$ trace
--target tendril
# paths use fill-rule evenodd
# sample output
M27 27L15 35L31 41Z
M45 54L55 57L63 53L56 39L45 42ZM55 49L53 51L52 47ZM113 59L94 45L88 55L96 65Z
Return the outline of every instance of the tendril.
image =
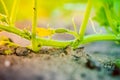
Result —
M96 30L95 26L91 18L88 20L90 20L92 27L93 31L97 34L103 33L102 32L102 30L99 30L99 32L97 31Z
M74 18L73 16L72 21L73 27L75 32L77 33L77 30L76 25L74 19Z

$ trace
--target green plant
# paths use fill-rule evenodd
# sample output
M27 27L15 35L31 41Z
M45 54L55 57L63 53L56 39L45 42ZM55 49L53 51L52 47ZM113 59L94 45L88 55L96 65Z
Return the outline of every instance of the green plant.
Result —
M32 32L30 32L26 30L21 30L16 27L14 27L13 23L14 23L16 15L15 6L17 6L16 3L18 3L17 0L14 0L14 4L11 13L11 17L7 10L7 8L3 0L1 0L1 2L4 8L5 13L4 15L8 16L3 18L7 19L6 20L6 23L5 21L1 21L0 28L2 30L16 34L26 39L31 40L32 46L32 50L36 52L39 51L41 45L42 46L51 46L56 47L63 48L67 46L70 46L74 48L77 48L79 45L84 44L91 42L105 40L119 41L120 39L119 35L120 27L118 26L120 22L119 21L119 20L114 12L114 16L112 16L113 8L111 9L110 7L114 7L114 5L112 6L112 2L117 2L113 0L102 0L98 1L94 0L88 0L88 1L84 17L83 21L80 27L79 34L76 30L76 27L74 21L73 22L74 27L74 31L62 28L56 29L50 29L46 30L48 34L49 35L53 35L57 33L65 33L73 35L75 38L75 40L66 41L62 41L50 39L48 39L38 36L36 32L37 22L37 0L34 0L34 15L32 28ZM99 34L85 35L86 28L90 15L91 10L95 2L100 3L98 2L102 3L98 5L97 9L95 9L98 13L94 19L104 26L106 30L106 31L110 31L108 33L102 34L103 33ZM101 22L103 18L103 23ZM100 16L98 15L102 15L102 17ZM12 15L15 14L14 16ZM106 24L103 24L104 23Z
M120 68L120 59L116 59L112 62L119 68Z
M4 53L5 54L7 55L12 54L12 50L5 50Z
M37 21L37 0L34 0L34 9L33 7L34 13L33 19L32 32L32 36L31 34L32 38L31 36L32 44L32 50L36 51L36 53L39 49L37 48L39 48L36 40L36 33Z

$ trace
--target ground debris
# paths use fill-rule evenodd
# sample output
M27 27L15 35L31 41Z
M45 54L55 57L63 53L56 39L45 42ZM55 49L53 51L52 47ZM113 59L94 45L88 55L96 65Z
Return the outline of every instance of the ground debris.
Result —
M100 62L97 61L92 59L87 59L87 61L85 65L86 67L90 69L94 69L101 70L101 66L102 67Z
M30 52L30 50L25 47L20 47L16 48L15 54L18 56L27 56Z
M120 80L118 79L111 78L111 75L108 75L107 69L109 68L109 64L110 62L103 63L99 62L96 58L93 58L93 56L89 54L88 54L84 51L84 47L80 47L74 50L72 47L68 46L65 48L59 48L45 47L41 48L39 52L35 54L35 53L28 49L29 48L24 47L16 46L18 47L10 46L6 46L2 45L4 46L0 46L0 54L4 53L4 49L5 50L9 49L12 50L14 55L0 55L0 71L1 69L0 76L0 80L39 80L101 80L102 77L102 80ZM110 74L112 74L112 76L119 76L120 74L120 69L116 67L111 68L113 69L110 68ZM104 66L107 65L107 67ZM13 51L12 49L13 47ZM9 75L9 79L8 77ZM20 56L22 57L19 57ZM14 76L15 75L17 76Z
M18 45L14 43L11 39L4 36L0 37L0 54L4 55L8 55L16 53L15 52L15 50Z
M15 52L15 49L17 48L13 47L4 46L0 46L0 54L3 55L8 55L16 53Z
M120 76L120 67L119 67L115 65L113 70L112 73L113 76Z
M97 70L96 69L96 62L94 65L93 63L98 61L92 59L92 55L90 58L90 55L87 54L82 52L76 53L75 52L77 51L73 50L74 53L66 54L64 49L60 49L60 52L59 49L51 48L47 48L47 52L46 54L45 47L43 50L42 48L40 52L45 51L45 53L37 54L32 53L27 56L21 56L21 57L14 55L10 55L4 56L6 55L0 55L0 71L1 69L0 75L0 79L5 80L39 80L37 79L44 80L101 80L102 77L102 80L115 80L105 73L102 73L101 75L101 71ZM17 50L16 51L21 54L24 53L26 54L28 51L28 49L19 47L15 49ZM88 65L94 69L90 69L90 68L85 66L85 64L90 64ZM57 55L56 57L56 52L53 51L57 51L58 49ZM63 58L62 56L61 58L61 54L64 54ZM85 60L85 61L83 60L84 58ZM9 77L9 78L7 77L8 75ZM50 51L50 55L49 53ZM91 61L92 60L94 61ZM15 75L17 76L14 76Z

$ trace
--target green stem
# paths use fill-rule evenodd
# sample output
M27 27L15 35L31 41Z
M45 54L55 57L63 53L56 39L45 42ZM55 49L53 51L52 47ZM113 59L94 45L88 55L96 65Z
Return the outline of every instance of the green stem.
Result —
M38 43L42 46L50 46L54 47L65 48L67 46L72 44L73 40L67 41L62 41L49 39L42 38L38 37L37 40Z
M1 3L4 9L5 13L7 17L7 21L9 24L9 15L8 10L6 6L6 5L3 0L1 0Z
M13 3L11 12L10 17L10 25L13 26L14 26L15 21L17 13L18 8L19 0L14 0Z
M95 34L93 35L89 35L84 37L84 38L79 44L79 45L88 43L96 41L107 41L105 40L109 41L107 40L112 41L120 41L119 37L118 39L116 35L112 34ZM38 43L39 44L42 46L50 46L63 48L69 45L73 45L72 44L75 40L66 41L52 40L38 37L37 36L36 40ZM0 25L0 29L8 32L16 34L22 37L23 38L30 40L31 40L31 35L25 34L25 32L15 27L8 26Z
M73 29L74 27L74 32L78 33L77 32L77 28L75 24L74 17L72 19Z
M33 7L34 12L33 19L32 32L32 47L33 51L37 52L38 50L38 48L36 40L36 33L37 21L37 0L34 0L34 9Z
M88 2L87 7L85 12L83 21L80 27L79 33L80 37L80 40L82 40L84 36L87 25L89 18L92 6L92 0L88 0Z
M80 27L79 34L79 38L76 39L72 45L73 48L77 48L81 42L82 40L83 42L85 32L87 27L87 25L89 18L92 7L92 0L88 0L88 2L84 16L83 21Z
M92 35L89 35L84 37L83 42L82 40L80 44L84 44L96 41L119 41L120 40L119 37L118 39L116 35L112 34L96 34Z
M114 25L113 26L113 21L110 15L111 15L109 9L108 4L106 3L104 3L104 8L107 19L110 26L112 30L116 35L117 33L118 32L114 29L116 29Z
M68 30L67 34L71 34L72 35L76 38L79 38L79 34L78 33L74 31Z
M114 34L94 34L86 36L85 36L83 40L82 41L78 41L78 43L76 40L76 44L78 45L77 47L75 46L72 45L74 49L75 48L79 48L78 47L79 45L83 44L85 44L97 41L120 41L120 38L118 37Z
M31 35L26 34L24 31L12 26L8 26L2 25L0 23L0 29L8 32L16 34L22 37L23 38L30 40L31 39Z
M39 44L43 46L47 46L60 47L62 48L67 46L68 45L69 45L73 42L71 41L61 41L48 39L37 37L36 40L38 43ZM8 32L13 33L22 37L23 38L28 39L26 40L31 40L31 36L33 35L29 35L24 32L24 31L19 29L15 27L10 26L0 25L0 29Z

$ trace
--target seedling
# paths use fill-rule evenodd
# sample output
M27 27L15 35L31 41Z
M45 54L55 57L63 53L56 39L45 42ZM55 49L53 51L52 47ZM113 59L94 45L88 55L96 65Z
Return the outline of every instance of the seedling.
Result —
M17 6L18 6L19 0L14 0L13 7L10 14L8 12L6 5L3 0L0 0L3 6L5 14L1 14L6 16L2 16L2 18L6 19L3 21L1 19L0 29L8 32L13 33L26 39L31 41L32 46L31 49L36 52L39 51L40 47L43 46L50 46L55 47L64 48L68 46L70 46L74 48L78 48L81 44L84 44L96 41L101 41L105 40L118 41L120 40L120 30L119 23L120 23L118 19L116 17L118 16L115 13L114 9L112 4L117 1L111 0L102 0L98 1L94 0L88 0L87 4L86 9L82 23L80 27L79 32L77 32L75 23L73 18L73 23L74 31L63 28L54 29L48 28L38 28L37 25L37 9L38 11L37 4L37 0L34 0L34 6L33 10L34 14L33 19L32 32L25 30L21 30L14 26L14 22L15 22ZM85 35L85 33L88 21L90 18L90 14L92 9L94 5L94 2L100 3L102 4L98 5L100 9L95 9L99 12L98 13L94 19L104 26L105 28L108 32L104 34L102 33L97 34ZM47 38L43 38L46 36L50 36L55 34L58 33L64 33L73 35L76 38L73 40L67 41L63 41L55 40ZM103 17L103 20L106 20L107 27L101 22L100 21ZM114 11L114 16L112 16L112 11ZM103 14L101 15L105 17L98 16L100 15L98 14ZM103 11L100 10L102 9Z

